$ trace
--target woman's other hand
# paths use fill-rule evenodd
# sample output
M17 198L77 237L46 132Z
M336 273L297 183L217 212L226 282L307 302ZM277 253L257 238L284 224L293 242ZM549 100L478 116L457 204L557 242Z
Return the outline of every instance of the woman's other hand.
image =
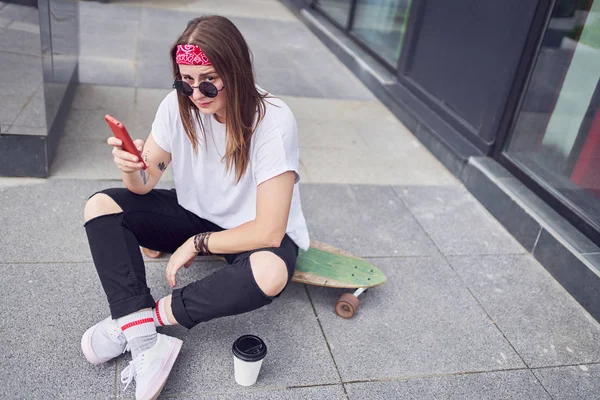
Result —
M107 141L108 144L113 147L112 153L114 157L114 162L121 171L125 173L130 173L138 171L143 168L143 162L136 156L122 149L122 142L120 139L110 136ZM134 143L137 149L142 152L144 145L144 141L140 139L136 139Z
M198 253L195 250L194 241L193 243L193 237L189 239L175 251L170 258L166 270L166 278L172 289L176 286L176 273L182 266L189 267L194 260Z

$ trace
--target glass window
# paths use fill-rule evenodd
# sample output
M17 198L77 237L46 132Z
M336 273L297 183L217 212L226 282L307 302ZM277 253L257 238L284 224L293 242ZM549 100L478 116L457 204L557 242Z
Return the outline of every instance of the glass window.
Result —
M411 0L359 0L356 7L354 18L352 25L352 31L373 50L379 55L395 67L399 58L410 7Z
M558 0L554 9L534 71L505 154L521 168L538 180L565 203L576 210L594 224L600 227L600 6L600 0Z
M345 29L347 25L351 7L352 0L316 0L314 4L317 7L330 17L341 25L341 27Z

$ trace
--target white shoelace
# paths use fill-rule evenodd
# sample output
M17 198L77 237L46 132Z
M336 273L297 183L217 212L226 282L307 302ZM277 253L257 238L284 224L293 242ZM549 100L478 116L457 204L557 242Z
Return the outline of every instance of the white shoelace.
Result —
M137 365L142 363L143 359L143 355L140 356L133 360L129 362L128 366L121 372L121 383L126 385L123 390L124 392L135 377L138 369L141 369L141 365Z
M134 361L131 361L127 367L121 372L121 383L125 384L123 391L125 391L133 379L134 379L136 372Z
M109 332L109 337L116 343L122 342L124 337L124 336L120 328L116 327Z

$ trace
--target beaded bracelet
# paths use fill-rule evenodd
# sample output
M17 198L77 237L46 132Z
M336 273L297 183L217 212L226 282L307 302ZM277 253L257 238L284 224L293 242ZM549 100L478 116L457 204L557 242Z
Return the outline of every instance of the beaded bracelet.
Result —
M194 239L194 243L195 251L200 255L209 255L213 254L209 251L208 246L208 240L212 232L206 232L195 235Z

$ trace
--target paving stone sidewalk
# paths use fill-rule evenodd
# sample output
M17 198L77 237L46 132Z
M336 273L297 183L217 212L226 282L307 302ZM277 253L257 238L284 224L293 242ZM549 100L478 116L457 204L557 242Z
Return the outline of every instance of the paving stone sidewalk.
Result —
M0 178L0 262L3 317L0 321L0 399L65 399L134 398L134 389L123 390L119 377L131 356L127 354L98 367L87 364L78 345L85 329L108 315L108 307L92 262L83 226L83 207L88 196L103 188L122 186L105 141L109 133L102 118L108 112L123 120L134 137L146 138L158 103L170 89L168 48L189 19L205 12L226 14L239 26L253 51L258 83L288 103L298 119L301 151L301 196L311 236L369 259L387 274L389 283L364 293L357 316L347 321L335 315L333 304L343 291L292 283L278 301L256 312L210 321L189 331L180 327L167 327L162 332L184 339L184 346L161 398L225 399L594 399L600 392L600 325L503 229L467 191L363 85L282 4L275 0L133 1L108 3L80 2L81 81L49 180ZM231 343L246 332L262 336L270 349L257 384L247 389L234 383ZM168 259L147 260L148 280L156 299L170 292L163 273ZM199 261L178 275L178 285L184 285L220 269L224 263L212 259ZM159 186L172 187L171 174Z

